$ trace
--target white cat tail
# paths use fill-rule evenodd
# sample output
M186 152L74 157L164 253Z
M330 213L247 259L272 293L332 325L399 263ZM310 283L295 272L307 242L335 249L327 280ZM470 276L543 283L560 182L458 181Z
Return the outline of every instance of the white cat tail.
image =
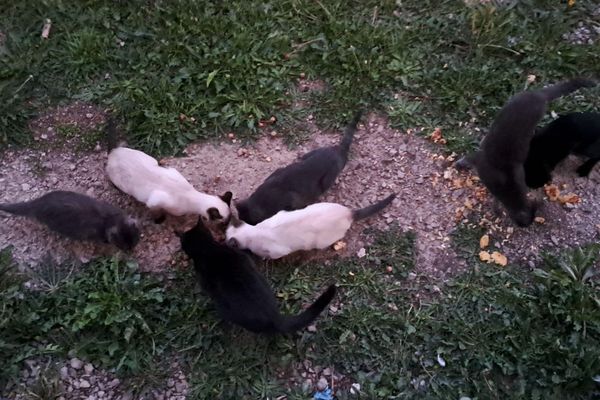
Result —
M395 193L390 195L386 198L378 202L366 207L362 208L363 209L352 210L352 216L354 221L362 219L367 218L377 213L383 209L391 203L395 199L396 195Z

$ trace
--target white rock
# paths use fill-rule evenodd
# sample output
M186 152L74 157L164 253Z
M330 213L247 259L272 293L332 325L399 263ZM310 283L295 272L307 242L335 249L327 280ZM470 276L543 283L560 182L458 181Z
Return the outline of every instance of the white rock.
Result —
M358 383L354 383L351 385L350 392L351 394L355 395L359 394L361 387L362 386Z
M82 368L83 364L83 362L77 358L72 358L70 361L70 366L75 369L78 370Z
M92 373L94 369L93 365L88 363L84 367L85 373L89 375L90 374Z
M90 388L91 386L90 382L84 379L80 379L79 383L79 387L82 388Z
M324 390L328 387L328 383L326 379L322 377L321 377L317 383L317 388L319 391L323 391Z
M366 249L363 247L362 249L361 247L357 253L357 257L362 258L366 256Z

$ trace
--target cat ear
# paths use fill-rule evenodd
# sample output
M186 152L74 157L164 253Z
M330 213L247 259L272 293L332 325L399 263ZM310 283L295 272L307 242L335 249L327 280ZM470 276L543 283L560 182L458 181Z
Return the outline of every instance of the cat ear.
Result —
M228 191L223 194L224 195L219 196L221 199L222 200L229 206L231 205L232 196L232 192L230 191Z
M209 215L209 220L213 221L211 220L223 219L217 208L213 207L212 207L207 210L208 217Z
M236 248L236 249L240 247L239 243L236 238L231 238L226 241L227 245L232 248Z

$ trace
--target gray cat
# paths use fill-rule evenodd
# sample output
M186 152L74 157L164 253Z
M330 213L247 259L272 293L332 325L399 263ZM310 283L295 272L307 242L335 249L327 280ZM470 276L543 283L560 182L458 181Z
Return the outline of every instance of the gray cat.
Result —
M527 158L531 141L538 123L545 113L548 102L584 87L592 87L597 84L594 80L582 78L575 78L536 90L526 91L514 95L499 112L488 133L483 140L478 151L459 160L456 165L459 168L475 167L482 182L496 199L503 204L512 220L521 228L530 225L535 217L536 205L527 199L527 187L525 179L524 164Z
M85 195L69 191L53 191L31 201L9 204L0 204L0 210L10 213L35 219L41 223L46 225L52 230L67 237L77 240L87 240L112 244L123 250L131 250L139 241L140 233L134 220L128 217L119 209L109 204Z
M351 143L362 113L359 110L346 128L344 135L339 145L320 148L314 150L302 156L300 160L290 165L276 170L262 183L250 197L236 204L240 219L249 224L255 225L283 210L290 211L300 209L316 202L323 193L331 187L346 163Z

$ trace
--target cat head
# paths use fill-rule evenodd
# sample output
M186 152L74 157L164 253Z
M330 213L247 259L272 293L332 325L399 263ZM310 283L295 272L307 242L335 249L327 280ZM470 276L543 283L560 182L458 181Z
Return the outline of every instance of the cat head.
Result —
M182 248L187 255L191 256L197 252L198 248L204 246L208 242L212 243L214 240L210 231L204 224L202 217L201 216L198 220L196 225L191 229L183 233L175 232L180 238Z
M140 238L140 232L136 221L132 218L127 217L118 220L107 229L106 234L106 238L108 242L116 246L120 249L126 251L132 250L137 244Z
M228 191L220 196L215 196L215 200L213 205L206 210L207 217L209 221L228 222L230 215L230 207L232 196L232 192Z

